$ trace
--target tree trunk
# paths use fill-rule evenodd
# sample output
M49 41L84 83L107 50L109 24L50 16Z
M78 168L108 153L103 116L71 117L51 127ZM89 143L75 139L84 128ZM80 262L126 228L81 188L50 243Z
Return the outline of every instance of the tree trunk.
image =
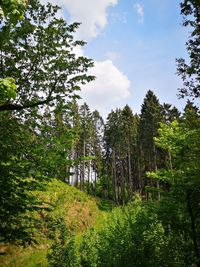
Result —
M115 206L117 200L116 197L116 185L117 187L116 182L116 167L115 156L115 152L113 149L112 154L112 187L113 201Z
M132 196L133 190L133 181L132 177L131 162L131 155L130 146L130 142L128 142L128 171L129 187L129 198L133 197Z

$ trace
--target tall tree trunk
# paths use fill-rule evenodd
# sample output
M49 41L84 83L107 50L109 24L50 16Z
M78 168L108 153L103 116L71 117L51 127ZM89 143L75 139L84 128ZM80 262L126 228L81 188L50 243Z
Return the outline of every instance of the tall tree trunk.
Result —
M113 201L115 206L117 201L116 194L116 186L117 188L116 179L116 169L115 154L115 150L113 150L112 153L112 187Z
M94 168L94 193L96 196L96 192L97 178L97 174L96 165L96 161L95 159Z
M132 177L131 162L131 153L130 146L130 142L128 142L128 171L129 187L129 198L131 198L133 193L133 181Z
M123 168L123 160L120 164L120 168L121 178L121 200L123 207L125 204L125 180Z
M70 183L72 186L75 186L76 176L76 165L75 167L74 163L72 167L70 167L70 173L71 173L73 174L69 176L71 176ZM74 160L75 158L75 153L74 146L72 146L71 153L71 160Z
M88 163L89 164L88 167L88 177L87 181L88 185L88 193L90 193L90 183L91 179L90 181L91 169L91 160L89 160Z
M83 140L84 138L83 143L83 159L82 166L81 181L81 190L84 191L85 176L85 161L86 147L85 136L85 132L84 135Z

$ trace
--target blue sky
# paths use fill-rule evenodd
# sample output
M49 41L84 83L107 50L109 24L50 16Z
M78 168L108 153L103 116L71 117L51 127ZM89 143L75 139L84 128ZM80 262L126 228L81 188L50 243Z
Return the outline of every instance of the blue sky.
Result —
M181 80L176 74L176 69L175 58L182 57L186 58L187 54L185 48L185 44L188 34L186 29L181 26L182 18L180 14L179 1L171 0L64 0L60 0L55 3L62 5L64 12L71 21L78 21L83 22L77 34L77 37L87 41L87 45L83 49L78 52L95 60L95 68L90 72L98 77L96 81L84 87L81 94L84 100L89 104L92 109L98 109L105 118L109 110L119 107L123 107L126 103L130 105L134 112L139 113L145 94L149 89L153 90L162 103L164 102L174 104L180 109L184 106L185 100L178 100L177 95L177 88L181 86Z

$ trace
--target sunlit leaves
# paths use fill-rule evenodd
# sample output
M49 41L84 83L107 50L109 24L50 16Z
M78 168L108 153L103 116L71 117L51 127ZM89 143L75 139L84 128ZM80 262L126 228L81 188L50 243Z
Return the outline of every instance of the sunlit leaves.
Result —
M13 77L18 85L18 91L16 100L11 100L8 106L6 101L1 107L1 110L20 109L25 109L29 107L44 106L45 104L54 105L62 100L68 101L70 97L74 97L81 88L82 84L92 81L94 77L87 74L87 70L93 66L93 61L85 57L79 57L75 55L75 47L84 45L84 41L74 41L74 34L80 23L75 23L68 25L65 20L57 17L59 7L48 4L45 6L41 5L37 0L30 0L27 6L24 19L13 25L8 19L0 29L0 48L2 52L2 65L1 78L8 77Z
M180 150L180 146L186 137L186 134L184 130L180 125L178 121L174 121L170 124L162 123L160 123L160 127L158 130L158 137L155 137L154 139L157 146L160 147L165 150L168 151L173 154L176 154L177 151Z
M12 99L16 98L16 93L17 95L16 89L17 91L17 85L15 84L15 80L12 78L3 78L5 79L0 79L0 103L3 102L7 101L8 100L14 98Z
M16 23L18 20L23 19L26 6L27 1L25 0L1 0L0 3L0 19L8 17L11 21Z

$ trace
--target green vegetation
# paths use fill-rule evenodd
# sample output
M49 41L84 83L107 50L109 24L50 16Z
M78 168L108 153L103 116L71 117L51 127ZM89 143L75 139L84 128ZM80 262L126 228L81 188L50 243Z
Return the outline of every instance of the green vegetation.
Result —
M29 267L34 266L65 267L200 267L200 110L189 100L182 113L170 104L160 104L159 100L152 91L148 90L142 105L141 114L134 114L129 106L111 111L105 123L98 111L91 112L87 103L77 105L78 93L82 85L93 80L93 76L88 75L88 70L94 65L92 60L82 56L78 57L75 52L76 47L86 44L82 41L74 40L74 34L80 23L67 24L65 20L57 17L59 7L49 4L43 5L37 0L30 0L26 7L23 1L7 1L0 2L1 11L5 14L0 29L1 68L0 73L0 253L0 266ZM200 5L198 1L185 0L181 4L181 12L184 16L184 26L191 26L192 33L187 44L190 61L187 65L184 59L178 59L178 74L183 78L183 87L180 91L181 96L199 99L199 75L200 71L199 62Z
M30 210L27 215L33 219L35 223L32 227L31 231L33 234L34 244L26 247L14 245L10 246L9 244L3 243L0 246L1 255L0 258L0 263L4 266L47 266L46 254L56 236L59 229L59 225L62 223L69 231L80 236L88 228L96 225L98 229L102 227L104 220L107 216L107 212L99 210L98 206L101 200L93 198L75 188L67 185L59 180L53 180L45 185L45 191L40 191L38 190L33 193L37 198L38 202L40 202L40 210L31 212Z

